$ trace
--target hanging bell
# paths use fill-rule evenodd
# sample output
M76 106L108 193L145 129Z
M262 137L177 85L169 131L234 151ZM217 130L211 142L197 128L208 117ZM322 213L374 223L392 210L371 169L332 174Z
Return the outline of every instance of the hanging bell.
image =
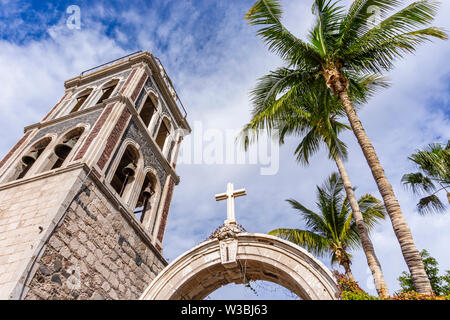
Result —
M132 162L127 165L127 166L122 169L122 173L127 176L131 177L135 175L136 165Z
M36 160L38 156L38 152L37 150L33 150L22 157L22 163L26 166L32 165Z
M147 186L144 190L143 193L143 197L147 199L149 199L152 195L155 192L149 187L151 186Z
M59 144L55 147L55 154L61 159L65 159L68 155L75 145L77 141L77 140L73 138L63 143Z

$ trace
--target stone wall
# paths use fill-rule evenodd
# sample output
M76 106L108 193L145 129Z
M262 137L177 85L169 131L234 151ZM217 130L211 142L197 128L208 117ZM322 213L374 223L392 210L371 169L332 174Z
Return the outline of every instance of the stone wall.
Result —
M8 186L1 186L0 191L0 299L8 299L19 281L42 238L50 227L58 212L62 209L67 198L72 197L71 191L79 176L80 170L65 171L61 170L62 172L42 174L22 182L18 181Z
M34 268L35 273L29 285L29 291L25 294L25 299L137 299L155 276L164 268L167 263L155 249L113 205L91 181L87 186L80 191L71 204L63 221L50 238L43 254Z

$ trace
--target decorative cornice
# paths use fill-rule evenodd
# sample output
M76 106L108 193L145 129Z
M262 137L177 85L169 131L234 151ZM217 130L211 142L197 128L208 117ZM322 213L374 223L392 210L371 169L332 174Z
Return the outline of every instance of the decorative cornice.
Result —
M104 67L89 74L72 78L66 81L65 84L66 90L74 86L80 86L104 77L136 66L142 64L149 77L153 76L165 99L176 118L188 132L192 131L186 119L182 114L179 108L176 100L170 91L166 82L161 73L161 70L159 64L153 55L149 52L145 51L120 60L110 65Z
M116 96L112 97L113 98L105 99L103 102L88 108L75 112L47 121L43 121L24 127L24 132L26 132L32 129L41 129L58 123L63 122L69 119L75 118L78 116L90 113L102 108L106 107L107 104L112 103L119 101L120 101L120 97Z

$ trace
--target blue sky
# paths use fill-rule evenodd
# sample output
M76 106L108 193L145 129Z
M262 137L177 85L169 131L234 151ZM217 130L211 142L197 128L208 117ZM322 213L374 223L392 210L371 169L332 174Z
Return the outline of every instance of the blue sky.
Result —
M243 17L254 1L206 1L16 1L0 0L0 79L1 83L0 153L5 154L22 135L24 126L38 122L63 94L63 81L88 69L137 50L149 50L161 59L187 109L189 123L201 122L204 129L226 130L240 128L249 118L248 94L258 78L282 63L276 56L268 52L261 40L256 37L254 28L247 25ZM415 169L406 158L417 149L432 142L446 141L450 138L449 121L449 43L441 41L425 45L416 53L397 63L397 68L388 74L394 85L382 92L360 111L360 117L393 186L419 249L426 248L440 262L442 270L450 268L450 256L444 245L450 242L450 214L425 217L419 216L415 209L417 199L400 185L400 176ZM323 152L315 156L309 167L298 166L292 155L296 139L290 139L280 150L280 170L275 176L261 176L258 165L180 164L177 169L182 181L175 191L164 243L166 257L171 260L205 239L225 219L225 204L214 202L214 194L224 192L228 181L234 182L237 188L245 187L249 196L236 200L237 220L252 232L265 232L278 227L302 227L302 222L283 200L293 198L313 208L315 187L336 169ZM391 291L398 290L397 277L406 268L390 224L387 220L373 232L372 238ZM348 133L343 136L349 148L350 155L347 167L358 194L370 193L380 197L361 152L353 136ZM304 36L312 23L311 0L281 0L284 10L283 22L295 35ZM374 293L363 254L355 251L353 267L355 276L363 287ZM228 286L213 293L212 298L255 298L254 294L241 286ZM77 4L81 10L81 30L71 30L66 27L66 7ZM259 298L289 298L289 294L280 289L263 284L258 287ZM450 3L444 2L435 24L450 30ZM321 260L329 266L329 260Z

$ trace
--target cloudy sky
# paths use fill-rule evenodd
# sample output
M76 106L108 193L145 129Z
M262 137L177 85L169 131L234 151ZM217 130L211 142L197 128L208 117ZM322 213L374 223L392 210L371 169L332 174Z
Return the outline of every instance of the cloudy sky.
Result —
M243 17L252 4L253 0L131 1L18 1L0 0L0 111L0 153L5 154L23 134L23 127L39 121L64 93L63 82L89 68L138 50L150 51L162 60L188 112L188 119L194 129L181 154L182 162L177 168L181 181L174 194L164 242L164 255L171 261L188 249L206 239L225 219L226 211L225 203L215 203L214 194L224 192L227 182L233 182L237 188L246 187L248 196L236 200L237 220L250 232L265 232L278 227L303 227L302 221L284 200L291 197L314 209L315 187L336 169L324 152L317 153L308 167L299 166L292 155L296 141L294 137L279 149L279 163L276 148L266 157L258 157L257 163L240 164L235 161L226 161L226 133L240 128L249 118L249 93L257 78L283 64L275 55L268 52L261 40L255 36L255 29L247 25ZM425 217L419 216L415 208L417 199L400 185L402 174L414 171L414 167L407 159L408 155L431 142L445 142L450 138L449 113L449 62L450 50L448 42L437 41L423 46L416 54L398 62L395 70L388 74L393 85L373 99L360 111L360 117L374 145L397 196L418 248L428 250L439 262L442 270L450 269L450 255L447 247L450 242L450 213ZM377 227L372 238L391 292L400 289L396 279L406 267L390 223L386 221ZM347 132L343 137L349 148L347 168L358 195L369 193L380 197L362 153L353 136ZM303 38L313 22L311 11L312 0L283 0L284 16L283 21L294 34ZM292 297L284 289L264 283L254 284L258 296L242 286L229 285L212 294L210 298L265 298L287 299ZM354 251L353 271L360 285L375 294L363 253ZM79 5L81 16L80 29L71 29L65 24L71 13L66 11L70 5ZM444 1L435 24L450 30L450 2ZM224 158L211 156L212 142L224 139ZM272 164L279 164L279 170L274 175L261 175L261 168ZM328 259L321 260L330 267ZM194 160L195 149L200 151ZM233 142L228 139L229 150Z

